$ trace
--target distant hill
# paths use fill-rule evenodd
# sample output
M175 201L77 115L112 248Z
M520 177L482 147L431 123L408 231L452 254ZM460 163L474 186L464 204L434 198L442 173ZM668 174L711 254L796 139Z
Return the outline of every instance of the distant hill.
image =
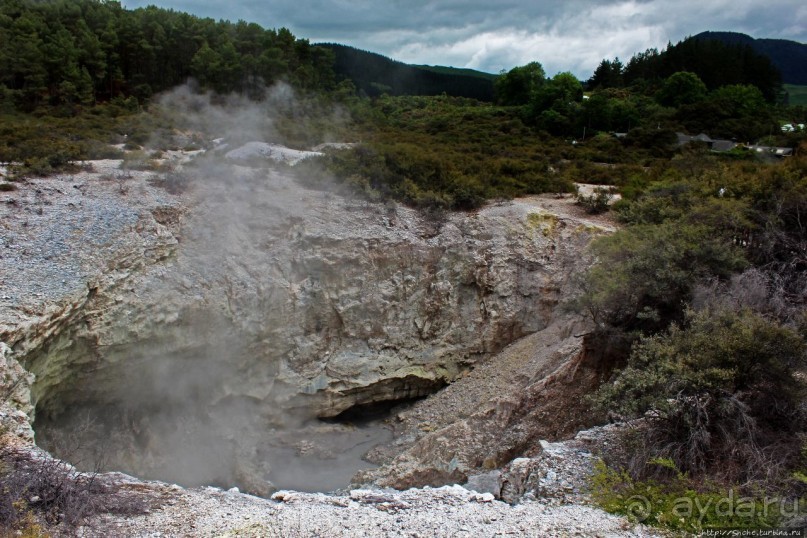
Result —
M413 67L444 74L476 77L493 81L497 79L499 75L495 74L478 71L473 69L442 66L418 65L414 64Z
M798 85L786 84L783 85L785 90L788 94L788 102L790 105L803 106L807 106L807 85Z
M686 71L696 74L710 91L726 85L745 84L754 85L760 90L767 101L773 103L778 98L782 83L780 70L775 66L769 57L754 50L750 44L737 42L724 42L718 39L711 39L704 36L687 38L675 44L670 44L663 50L651 49L633 56L616 78L617 82L628 86L639 83L646 84L658 84L677 72ZM621 64L604 60L595 72L588 84L593 87L604 86L612 77L607 71L620 68Z
M751 46L755 52L767 56L775 67L781 72L783 84L807 85L807 44L781 39L756 39L745 34L733 32L717 32L707 31L694 36L694 38L716 40L729 44L741 44Z
M352 80L358 89L371 96L377 96L386 93L393 95L438 95L445 93L452 96L467 97L487 101L493 101L493 81L497 76L468 69L434 66L416 66L402 63L378 54L343 45L329 43L316 45L333 51L335 56L334 70L336 75Z

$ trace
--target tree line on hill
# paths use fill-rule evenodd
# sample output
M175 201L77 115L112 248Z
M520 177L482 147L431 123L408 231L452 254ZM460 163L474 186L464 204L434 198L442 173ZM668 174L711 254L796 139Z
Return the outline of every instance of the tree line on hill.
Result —
M618 58L602 61L589 81L590 88L647 87L651 89L657 88L664 80L676 73L684 71L695 73L710 91L726 85L744 84L757 87L768 102L775 102L781 90L782 79L779 71L767 56L757 53L749 45L740 43L726 43L722 41L700 37L690 37L674 45L670 44L661 52L653 48L634 55L625 66Z
M29 111L41 106L90 105L98 101L133 97L142 102L154 94L183 83L193 76L205 87L221 93L237 91L255 96L267 84L283 78L302 88L327 88L333 85L332 56L327 50L311 46L307 40L297 39L288 29L270 30L253 23L220 21L151 6L133 10L124 9L120 3L95 0L62 0L43 2L20 0L0 0L0 99L3 105Z
M329 44L318 45L333 51L335 56L334 69L338 76L349 78L361 92L370 97L376 97L384 94L393 95L440 95L444 93L451 96L472 98L484 101L493 101L493 80L495 76L467 70L408 65L377 54L338 44Z
M783 39L756 39L745 34L733 32L717 32L707 31L694 36L696 39L721 41L728 44L735 44L748 45L756 52L769 58L774 66L780 71L784 84L807 85L807 44Z
M570 73L560 73L549 79L538 62L515 68L501 75L494 85L499 104L522 106L525 120L554 135L580 137L599 131L632 132L634 138L654 136L662 145L674 141L674 131L709 132L712 136L752 141L779 130L774 106L781 95L781 76L769 59L744 44L730 44L698 38L689 38L660 52L654 48L637 54L625 65L617 58L603 60L585 85L590 94L583 99L583 85ZM794 119L803 121L804 110L790 109L787 114L795 114ZM637 131L637 128L652 129L653 133Z
M593 130L629 130L644 122L669 123L658 107L677 107L676 122L693 131L716 126L715 136L752 137L772 129L763 117L763 103L775 101L781 89L781 76L771 61L744 43L726 43L699 37L687 39L660 52L654 49L637 54L625 66L618 58L603 60L586 85L596 93L584 104L581 89L572 75L564 72L550 79L532 64L496 76L460 70L407 65L372 53L336 44L313 45L284 29L265 29L255 23L219 21L152 6L129 11L118 2L95 0L60 0L41 2L26 0L0 0L0 108L32 111L41 106L60 107L69 113L82 106L119 99L142 105L150 96L195 78L201 87L220 93L236 92L258 98L266 86L282 79L304 90L329 91L348 80L340 89L373 97L381 95L448 95L528 107L527 119L551 133L567 136ZM680 72L694 73L698 80L684 75ZM721 91L715 100L710 92Z
M342 80L350 80L355 88L366 95L452 95L492 101L492 76L477 76L461 71L433 69L406 65L378 55L339 45L314 46L304 39L298 39L287 29L265 29L256 23L220 21L153 6L132 10L125 9L119 2L96 0L59 0L44 2L25 0L0 0L0 106L30 112L41 106L61 107L66 111L119 98L135 98L140 105L153 95L183 83L192 77L204 88L220 93L238 92L258 99L265 87L281 79L303 90L330 91Z

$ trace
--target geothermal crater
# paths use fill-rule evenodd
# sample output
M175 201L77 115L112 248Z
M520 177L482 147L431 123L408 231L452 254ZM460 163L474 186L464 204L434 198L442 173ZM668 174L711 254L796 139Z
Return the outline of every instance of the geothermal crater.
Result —
M3 219L9 224L4 246L0 337L35 379L31 387L38 444L80 467L113 470L189 485L213 484L265 495L278 487L322 492L346 487L357 470L373 466L361 459L370 448L391 441L392 432L382 419L399 406L431 394L450 384L514 341L547 328L555 318L585 244L602 229L592 223L560 217L530 199L491 205L478 212L428 219L405 207L361 201L332 192L305 188L287 172L199 162L185 171L190 180L186 192L166 191L148 171L135 173L124 188L109 175L116 162L96 162L94 172L32 181L2 205Z

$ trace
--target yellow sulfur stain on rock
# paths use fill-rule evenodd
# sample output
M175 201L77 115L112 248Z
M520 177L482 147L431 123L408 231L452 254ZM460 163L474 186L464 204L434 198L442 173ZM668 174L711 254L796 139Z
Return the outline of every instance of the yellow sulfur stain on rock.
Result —
M540 230L544 237L552 236L556 230L559 222L559 218L557 215L546 213L529 213L527 216L527 223L530 228L534 230Z

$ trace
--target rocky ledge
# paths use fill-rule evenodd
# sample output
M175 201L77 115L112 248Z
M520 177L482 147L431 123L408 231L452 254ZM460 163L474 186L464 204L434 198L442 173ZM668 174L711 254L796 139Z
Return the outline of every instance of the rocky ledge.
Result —
M540 456L515 459L502 470L474 479L464 486L452 485L401 490L375 487L356 488L339 494L307 493L281 490L266 499L242 493L236 488L225 490L213 487L185 488L169 483L140 480L121 473L107 473L96 475L74 472L75 480L91 480L96 490L105 492L114 499L98 502L108 509L89 510L77 526L51 525L46 528L52 536L124 537L240 537L245 538L325 536L329 537L454 536L481 537L508 536L653 537L666 535L591 506L584 489L594 458L590 450L609 442L616 426L585 430L569 441L554 443L542 442ZM29 457L48 463L51 457L28 445Z

